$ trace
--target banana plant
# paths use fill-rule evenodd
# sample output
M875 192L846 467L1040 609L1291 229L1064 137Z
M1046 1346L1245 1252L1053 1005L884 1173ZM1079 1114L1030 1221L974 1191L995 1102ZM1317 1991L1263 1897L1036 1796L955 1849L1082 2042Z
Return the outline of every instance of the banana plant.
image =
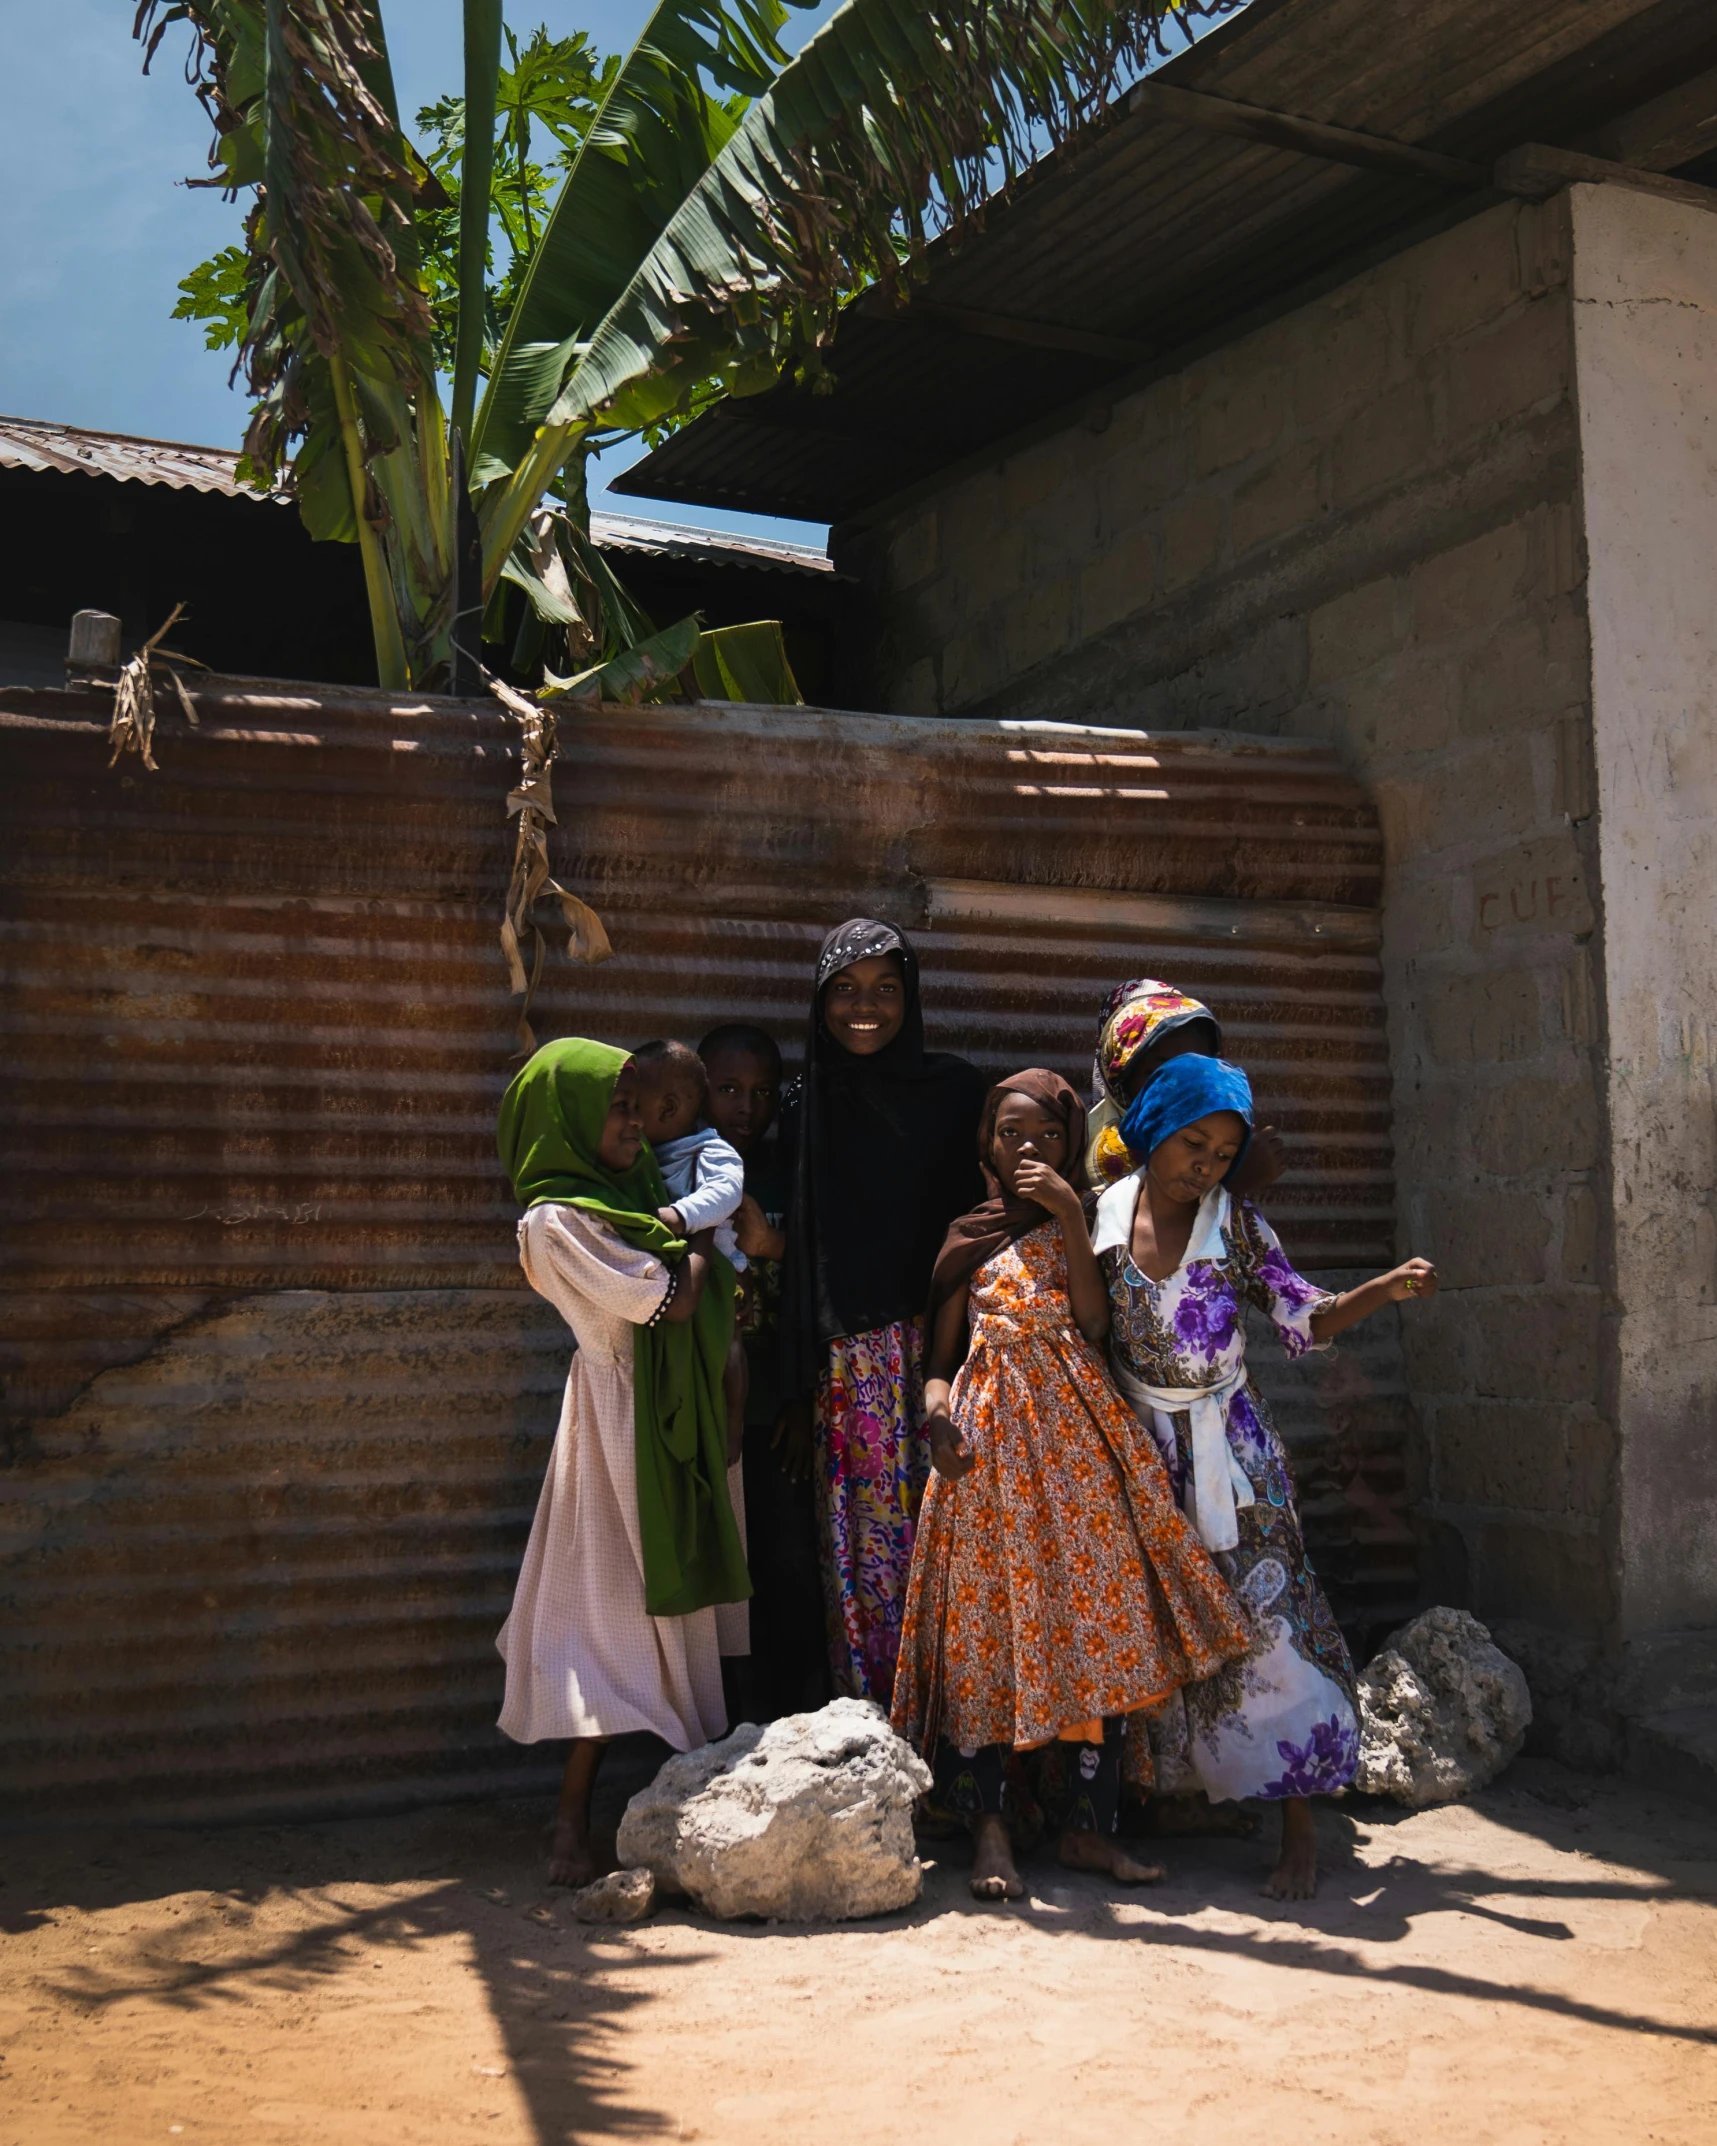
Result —
M1244 0L849 0L788 60L785 0L660 0L624 62L608 69L556 200L532 241L499 342L485 345L491 171L503 27L499 0L464 0L465 68L457 313L450 414L443 408L418 228L448 197L400 124L379 0L139 0L135 28L150 61L171 24L191 28L190 75L217 131L208 183L253 196L245 225L241 359L256 399L244 449L253 482L290 482L312 534L360 544L381 682L424 687L447 682L479 616L497 635L509 584L584 664L556 686L571 694L662 693L690 665L700 688L768 683L795 699L776 628L736 629L703 655L695 620L655 632L589 543L586 464L607 443L681 422L723 395L763 391L791 372L815 382L842 302L873 280L901 292L929 240L965 220L1051 142L1091 117L1160 50L1167 24L1226 13Z

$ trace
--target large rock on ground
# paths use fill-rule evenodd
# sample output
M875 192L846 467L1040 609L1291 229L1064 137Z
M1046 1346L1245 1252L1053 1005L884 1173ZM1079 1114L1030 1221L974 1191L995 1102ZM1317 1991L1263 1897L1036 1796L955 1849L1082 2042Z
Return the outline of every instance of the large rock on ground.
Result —
M1393 1635L1360 1677L1361 1751L1355 1786L1364 1791L1388 1796L1414 1809L1456 1800L1486 1785L1518 1755L1533 1713L1524 1672L1494 1644L1486 1627L1466 1611L1435 1606Z
M930 1771L872 1703L840 1698L816 1713L788 1716L765 1727L745 1724L723 1740L667 1761L652 1784L630 1801L618 1832L618 1856L625 1865L648 1868L660 1886L689 1894L698 1907L721 1918L848 1919L897 1910L917 1900L923 1883L910 1820L915 1799L930 1787Z

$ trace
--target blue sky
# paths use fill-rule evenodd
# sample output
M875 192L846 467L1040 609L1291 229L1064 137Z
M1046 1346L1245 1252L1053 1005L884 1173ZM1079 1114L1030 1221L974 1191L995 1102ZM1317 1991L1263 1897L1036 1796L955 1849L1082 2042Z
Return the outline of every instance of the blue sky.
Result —
M186 31L172 29L146 80L130 32L135 0L4 0L6 68L0 94L0 292L0 412L94 428L235 448L242 435L246 405L241 389L227 387L230 355L206 351L199 325L170 319L180 277L236 234L241 207L177 182L205 170L210 128L182 75ZM409 113L460 84L460 0L388 0L386 19L402 110ZM649 13L645 0L527 0L508 16L519 30L544 20L556 34L583 27L606 49L624 49ZM615 508L820 542L821 527L617 498ZM827 7L792 22L800 35Z

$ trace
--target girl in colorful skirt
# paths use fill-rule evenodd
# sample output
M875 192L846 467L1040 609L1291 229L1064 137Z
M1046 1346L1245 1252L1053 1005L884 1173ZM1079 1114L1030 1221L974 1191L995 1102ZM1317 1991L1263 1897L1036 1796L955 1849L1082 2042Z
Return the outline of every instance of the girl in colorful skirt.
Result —
M1276 1898L1310 1898L1316 1887L1316 1837L1308 1797L1346 1787L1356 1771L1358 1736L1353 1670L1346 1646L1306 1556L1286 1453L1245 1363L1244 1305L1267 1315L1291 1357L1328 1345L1337 1334L1386 1304L1435 1294L1436 1272L1420 1258L1340 1295L1321 1290L1293 1271L1263 1215L1224 1186L1252 1137L1251 1087L1238 1067L1193 1052L1172 1058L1145 1083L1119 1122L1119 1135L1136 1166L1098 1200L1093 1243L1106 1275L1111 1310L1110 1357L1115 1380L1155 1439L1183 1509L1255 1624L1253 1650L1208 1681L1189 1686L1148 1724L1159 1787L1201 1787L1213 1801L1255 1796L1282 1804L1282 1851L1264 1892Z
M893 1705L894 1724L933 1763L942 1738L963 1756L975 1817L974 1896L1016 1899L1022 1891L1001 1809L1005 1755L1062 1741L1075 1745L1075 1803L1058 1849L1062 1863L1141 1883L1163 1874L1124 1855L1115 1841L1125 1719L1244 1655L1252 1631L1179 1511L1152 1441L1110 1386L1101 1352L1110 1310L1079 1197L1069 1180L1083 1149L1085 1114L1072 1087L1053 1073L1034 1068L991 1090L978 1137L990 1199L953 1226L935 1269L927 1411L934 1474L921 1514Z
M914 1524L930 1461L923 1427L922 1326L936 1254L952 1219L971 1206L979 1190L973 1148L983 1084L966 1060L925 1050L916 954L904 934L886 923L859 917L830 933L819 953L803 1079L784 1101L782 1138L790 1159L781 1316L783 1437L790 1473L813 1468L833 1682L837 1692L889 1702L911 1560Z

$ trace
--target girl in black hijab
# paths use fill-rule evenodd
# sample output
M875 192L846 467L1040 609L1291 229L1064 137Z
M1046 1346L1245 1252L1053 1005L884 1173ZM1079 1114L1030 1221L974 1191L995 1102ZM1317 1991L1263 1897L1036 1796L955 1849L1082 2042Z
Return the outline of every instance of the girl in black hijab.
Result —
M925 1050L916 953L903 933L886 923L860 917L830 933L819 954L804 1077L783 1118L792 1158L782 1310L784 1427L810 1420L823 1578L835 1688L888 1705L911 1565L914 1525L930 1462L923 1430L923 1323L935 1260L948 1227L982 1192L973 1156L983 1085L969 1062Z

